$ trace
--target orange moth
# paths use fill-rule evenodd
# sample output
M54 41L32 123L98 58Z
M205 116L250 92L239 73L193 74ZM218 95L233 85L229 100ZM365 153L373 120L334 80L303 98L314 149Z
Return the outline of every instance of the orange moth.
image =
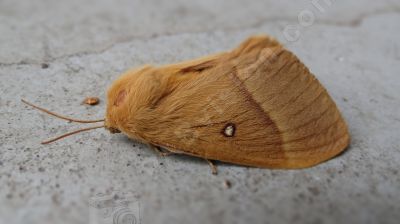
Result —
M156 147L160 147L172 153L181 153L206 159L256 167L273 168L305 168L321 163L339 154L348 146L350 139L347 126L334 102L325 89L296 56L275 40L267 36L255 36L249 38L233 50L185 62L157 67L148 65L127 72L117 79L108 90L106 115L104 125L93 128L104 127L114 133L121 132L130 138Z

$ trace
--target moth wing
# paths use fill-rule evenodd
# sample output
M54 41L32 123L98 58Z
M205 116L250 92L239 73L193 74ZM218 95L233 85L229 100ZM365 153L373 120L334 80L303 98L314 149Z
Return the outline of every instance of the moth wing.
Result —
M171 150L205 158L252 166L275 168L298 168L312 166L328 159L338 154L348 145L349 137L346 125L334 103L324 88L301 62L294 55L277 44L272 45L270 40L257 37L246 41L238 48L221 58L217 64L197 74L186 74L191 77L178 84L173 91L152 112L158 116L157 123L157 130L147 131L146 139L151 143Z

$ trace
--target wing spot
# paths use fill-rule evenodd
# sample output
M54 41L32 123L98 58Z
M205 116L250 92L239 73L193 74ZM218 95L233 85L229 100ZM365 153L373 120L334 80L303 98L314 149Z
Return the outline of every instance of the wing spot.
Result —
M226 124L222 131L222 134L226 137L233 137L235 133L236 129L236 128L235 124L231 123L227 123L229 124Z

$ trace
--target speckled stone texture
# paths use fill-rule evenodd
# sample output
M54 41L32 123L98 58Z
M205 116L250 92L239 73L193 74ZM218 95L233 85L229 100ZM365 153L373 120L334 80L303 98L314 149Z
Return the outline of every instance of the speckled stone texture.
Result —
M399 0L367 1L358 0L282 1L190 1L71 0L65 1L35 0L1 0L0 6L0 223L111 223L121 209L121 200L132 213L124 218L136 218L136 223L146 224L223 223L398 223L400 219L400 97L400 4ZM63 114L83 118L102 118L105 110L105 91L112 81L127 69L147 63L160 64L175 62L233 48L248 35L266 33L277 38L303 61L326 87L338 105L348 123L352 138L351 147L340 156L316 167L300 170L269 170L218 163L219 175L211 175L207 164L204 160L182 156L161 157L148 147L132 141L121 135L112 135L101 129L81 134L50 145L41 145L40 141L76 128L89 126L70 123L52 118L30 108L19 101L23 98ZM89 96L98 96L102 100L98 106L81 105L82 100Z

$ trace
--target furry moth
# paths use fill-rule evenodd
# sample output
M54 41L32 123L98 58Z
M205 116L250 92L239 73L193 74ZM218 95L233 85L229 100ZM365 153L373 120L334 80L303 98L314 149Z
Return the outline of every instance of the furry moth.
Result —
M336 156L348 146L350 139L347 126L338 109L326 90L297 57L286 49L277 41L267 36L255 36L249 38L233 50L185 62L157 67L148 65L128 71L111 84L107 96L107 106L104 127L113 133L121 132L132 139L165 149L172 153L181 153L202 158L243 165L268 168L303 168L313 166Z

